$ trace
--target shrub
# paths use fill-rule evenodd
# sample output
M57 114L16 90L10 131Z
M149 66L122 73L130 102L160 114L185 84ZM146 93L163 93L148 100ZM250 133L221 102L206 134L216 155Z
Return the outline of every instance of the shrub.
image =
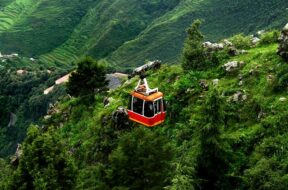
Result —
M265 33L261 35L260 42L258 42L262 45L276 43L278 42L278 37L279 39L280 32L276 30L271 30L273 31L265 32Z
M252 45L251 36L246 36L243 34L239 34L237 35L236 35L230 38L229 41L231 41L236 48L239 49L248 49L252 47Z
M285 64L281 65L278 69L277 67L276 75L276 78L271 85L274 92L280 92L287 89L288 85L288 66Z

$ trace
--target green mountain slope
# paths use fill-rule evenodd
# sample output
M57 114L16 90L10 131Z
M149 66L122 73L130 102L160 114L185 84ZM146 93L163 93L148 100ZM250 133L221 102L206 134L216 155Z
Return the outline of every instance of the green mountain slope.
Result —
M150 2L129 1L125 1L101 1L94 7L90 8L86 15L82 20L82 21L76 28L69 39L62 45L50 53L41 57L41 60L52 59L64 62L68 60L73 60L82 55L89 54L99 59L105 57L110 53L115 50L125 42L135 38L140 32L146 28L149 23L169 10L177 4L177 0L172 0L165 2L159 0Z
M182 46L185 36L185 30L193 20L200 18L204 21L202 29L206 37L206 39L214 41L242 32L248 34L252 34L259 30L279 27L284 25L288 18L287 10L285 9L288 5L287 1L252 1L248 0L240 1L218 0L208 1L193 1L183 1L173 10L156 20L150 25L135 39L126 43L114 52L109 57L112 61L118 65L123 65L127 66L136 64L147 59L160 59L166 62L175 62L177 59Z
M69 1L63 1L54 0L50 1L40 0L36 1L30 0L17 0L4 7L0 13L1 23L0 31L1 37L0 41L1 45L1 51L10 53L13 52L17 52L25 56L38 56L44 53L51 51L58 46L65 42L69 37L71 33L84 15L85 15L87 9L94 2L88 1L75 0Z
M27 128L33 123L38 123L41 118L46 114L50 104L58 100L61 96L66 95L65 89L61 86L57 87L54 92L48 95L44 95L43 92L46 88L53 85L55 80L64 75L71 70L71 68L59 69L55 70L54 66L48 67L44 67L36 61L31 61L27 59L19 57L14 57L3 62L1 57L0 72L0 157L6 157L12 155L15 151L18 143L22 142L26 136Z
M52 115L43 121L42 127L32 126L22 147L23 153L13 167L0 160L0 169L7 173L0 174L0 187L13 189L21 187L25 189L38 188L59 188L64 185L69 189L172 189L287 189L287 158L288 152L287 145L288 123L287 116L288 112L287 73L288 67L286 62L276 54L277 44L264 41L249 50L244 54L236 56L223 56L219 64L202 71L196 71L184 72L179 65L164 65L160 70L148 72L148 80L151 88L158 87L164 94L168 101L166 122L160 126L151 129L135 123L127 123L125 117L116 122L114 111L120 106L126 106L130 97L129 93L134 89L138 79L134 78L126 82L119 88L104 95L97 94L89 105L80 98L71 98L58 104ZM226 62L237 61L242 63L229 72L224 69ZM110 104L104 107L103 100L105 96L110 98Z
M204 20L203 31L208 40L217 40L242 32L247 33L254 33L259 30L273 28L277 28L287 22L287 11L288 3L284 0L269 1L251 0L238 1L220 0L172 0L166 1L160 0L146 1L108 0L86 1L80 0L64 1L54 0L50 1L44 0L20 0L8 1L1 0L0 21L0 51L7 52L17 52L25 56L39 57L44 62L55 62L64 63L73 62L84 55L88 54L98 59L106 59L114 66L125 68L141 64L146 60L159 59L171 63L176 62L185 36L185 29L197 18Z

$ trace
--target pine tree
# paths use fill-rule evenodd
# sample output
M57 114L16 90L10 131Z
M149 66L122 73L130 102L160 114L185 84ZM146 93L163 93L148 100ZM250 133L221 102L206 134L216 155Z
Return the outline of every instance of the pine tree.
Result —
M108 81L106 79L106 72L105 67L98 62L87 56L84 60L80 61L77 65L77 70L71 74L71 75L67 84L67 92L71 95L76 97L90 95L97 92L102 92L107 90Z
M184 71L195 70L200 70L204 68L205 68L205 63L206 61L204 52L203 43L204 37L199 30L200 24L201 26L201 22L200 20L196 20L187 31L188 36L184 44L182 55L182 66L184 70Z
M223 102L216 89L214 89L208 97L203 112L204 119L203 121L203 125L200 129L199 133L200 143L201 141L200 150L201 152L198 158L198 176L202 182L202 189L221 189L220 187L222 184L220 182L224 176L227 168L227 157L226 150L227 148L225 142L220 138L221 130L223 126L224 115L223 112Z
M133 190L144 189L161 189L166 186L167 179L169 175L170 170L169 169L170 163L173 157L173 150L171 146L168 141L168 139L162 136L158 135L154 132L150 131L141 128L137 128L132 132L122 136L118 144L118 147L113 151L109 157L109 168L106 170L107 174L107 178L111 189L129 189Z

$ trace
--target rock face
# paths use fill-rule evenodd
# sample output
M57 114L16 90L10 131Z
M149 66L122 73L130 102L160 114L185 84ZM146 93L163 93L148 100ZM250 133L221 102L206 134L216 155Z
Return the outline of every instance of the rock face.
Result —
M11 112L10 115L10 120L8 126L8 127L12 127L15 126L15 125L17 121L17 115Z
M222 43L212 43L208 41L209 42L204 42L203 45L204 48L206 48L211 51L215 51L224 49L224 44Z
M241 61L237 62L239 61L232 61L228 62L221 67L224 68L225 71L229 73L230 72L232 72L238 69L238 68L242 68L245 64L245 62Z
M239 92L237 92L231 96L228 100L228 102L235 102L235 103L239 102L243 102L247 100L247 94L246 96L245 92L237 91Z
M288 22L285 27L283 29L280 36L279 41L279 45L277 54L281 56L281 57L287 61L288 61Z
M219 79L216 79L212 80L213 85L216 86L219 84Z
M260 38L256 37L253 37L252 40L251 40L253 45L256 45L259 41L260 43Z
M209 89L209 85L207 81L203 79L202 78L199 82L200 87L205 90L208 90Z
M128 75L121 73L111 73L113 74L108 74L107 73L106 78L109 82L108 87L110 89L115 89L120 86L122 85L121 79L123 80L127 80L128 76Z
M23 152L21 148L21 144L18 144L15 154L11 157L11 159L10 163L15 166L18 165L19 161L19 159L21 156Z
M238 66L238 62L236 61L232 61L230 62L229 62L223 65L223 68L226 70L224 71L230 72L235 70Z
M242 55L240 54L245 54L248 52L245 50L240 50L236 48L233 44L233 43L226 39L222 41L224 42L222 43L213 43L208 41L203 43L202 45L207 51L208 52L215 52L225 49L223 48L227 48L229 55L233 56Z
M124 129L130 128L129 127L129 123L127 110L123 107L119 107L116 111L113 112L112 117L113 124L114 128L119 129L117 130Z

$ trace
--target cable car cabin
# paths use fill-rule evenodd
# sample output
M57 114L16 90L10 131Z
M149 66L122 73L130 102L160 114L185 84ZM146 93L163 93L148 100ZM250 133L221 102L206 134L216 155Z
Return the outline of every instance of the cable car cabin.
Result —
M154 90L149 89L146 79L143 79L144 83L144 84L141 85L141 79L133 92L131 94L131 99L130 99L128 111L129 119L135 122L139 123L148 127L153 127L162 123L165 121L166 114L165 107L165 103L163 99L163 94L162 92L158 92L158 89L152 89Z

